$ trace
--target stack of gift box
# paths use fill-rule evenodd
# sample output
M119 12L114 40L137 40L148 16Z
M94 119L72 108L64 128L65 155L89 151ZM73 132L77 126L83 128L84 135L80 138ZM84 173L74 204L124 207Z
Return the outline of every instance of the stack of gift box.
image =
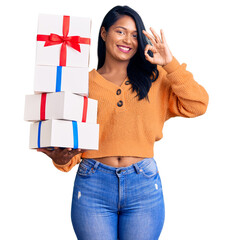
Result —
M89 88L89 72L88 68L89 64L90 44L91 18L86 18L41 14L38 20L38 26L36 60L34 83L34 95L25 95L25 105L24 120L32 122L30 128L29 148L40 148L45 147L49 148L56 147L91 150L98 150L99 142L99 124L97 124L97 110L98 102L94 99L88 98Z

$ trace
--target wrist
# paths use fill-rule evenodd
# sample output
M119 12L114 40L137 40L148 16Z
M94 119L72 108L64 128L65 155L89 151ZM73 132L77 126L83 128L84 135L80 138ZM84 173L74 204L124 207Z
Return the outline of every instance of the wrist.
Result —
M162 66L164 70L168 73L174 72L180 65L180 64L177 59L173 56L172 61L163 66Z
M55 164L58 165L65 165L72 159L70 158L63 158L61 159L52 159Z

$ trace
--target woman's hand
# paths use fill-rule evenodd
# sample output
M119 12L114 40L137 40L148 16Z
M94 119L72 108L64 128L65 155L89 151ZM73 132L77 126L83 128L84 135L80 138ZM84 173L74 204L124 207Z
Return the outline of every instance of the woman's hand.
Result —
M159 65L164 66L170 62L172 61L173 56L168 46L165 38L164 33L162 29L160 30L161 34L161 40L160 38L153 28L150 28L151 32L152 32L153 36L144 30L142 31L147 38L149 38L152 44L153 45L148 44L146 45L145 50L145 57L150 63ZM148 53L148 50L151 50L153 54L153 57L150 57Z
M78 155L76 154L81 153L85 151L85 150L78 149L66 148L61 148L55 147L54 150L49 150L45 148L38 148L37 150L38 152L42 152L44 153L52 159L56 164L60 165L64 165L70 161L73 156Z

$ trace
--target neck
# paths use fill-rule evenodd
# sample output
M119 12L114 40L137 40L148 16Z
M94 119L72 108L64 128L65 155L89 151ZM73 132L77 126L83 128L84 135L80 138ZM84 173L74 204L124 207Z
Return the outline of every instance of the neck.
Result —
M129 61L120 61L110 57L106 52L105 64L97 71L103 74L122 74L127 75L127 67L129 63Z

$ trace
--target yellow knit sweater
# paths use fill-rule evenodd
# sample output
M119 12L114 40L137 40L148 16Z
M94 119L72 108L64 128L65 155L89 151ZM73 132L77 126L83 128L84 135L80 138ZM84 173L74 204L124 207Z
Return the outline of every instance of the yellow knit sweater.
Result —
M154 142L160 140L163 136L162 131L165 121L172 117L178 116L191 118L196 117L205 113L208 105L209 97L205 89L194 80L192 73L186 70L186 63L180 64L174 56L172 61L163 67L158 65L159 75L158 79L152 84L148 94L150 102L145 99L138 101L138 97L135 97L137 93L132 93L131 84L129 84L128 78L119 86L107 80L94 69L89 74L89 98L98 100L97 124L100 124L99 135L99 150L88 150L75 156L65 165L59 165L52 163L60 170L66 172L70 171L76 164L80 163L82 158L96 158L110 156L133 156L146 158L150 158L154 156Z

